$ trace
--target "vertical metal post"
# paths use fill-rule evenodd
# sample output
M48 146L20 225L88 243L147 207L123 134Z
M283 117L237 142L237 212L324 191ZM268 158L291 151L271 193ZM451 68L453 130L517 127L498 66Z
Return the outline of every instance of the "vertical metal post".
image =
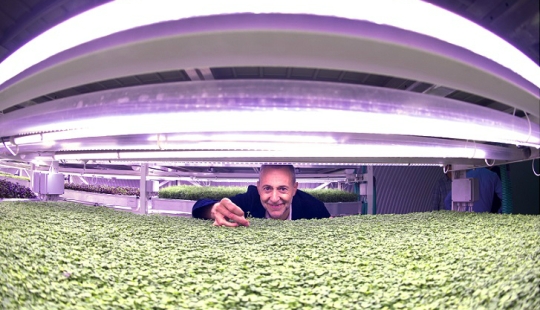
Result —
M141 175L140 180L140 188L139 207L138 209L140 214L148 214L148 184L146 180L148 173L148 165L147 163L143 163L140 167L140 171Z
M57 174L59 169L59 162L57 161L52 161L50 166L49 169L49 173L52 173Z
M451 176L452 182L457 179L463 178L462 177L462 172L464 171L455 170L457 171L453 171ZM453 199L451 199L451 210L454 211L458 211L459 207L458 203L453 201Z
M374 207L375 203L374 198L374 192L373 171L373 166L367 166L367 172L366 172L364 180L367 181L367 194L366 192L367 198L367 214L374 214Z
M60 200L60 195L64 194L64 175L59 172L59 161L53 160L50 165L49 172L43 175L43 180L46 185L44 188L46 189L45 192L41 192L42 199L48 201L55 201Z
M31 163L30 168L30 188L34 190L35 186L34 187L35 179L34 174L35 168L35 164L33 163Z

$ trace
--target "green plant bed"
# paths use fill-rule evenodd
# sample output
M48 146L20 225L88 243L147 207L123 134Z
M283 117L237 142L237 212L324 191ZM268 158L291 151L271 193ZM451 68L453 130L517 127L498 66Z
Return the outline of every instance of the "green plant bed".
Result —
M179 186L173 186L164 188L159 191L158 196L159 198L170 199L197 200L204 198L213 199L219 200L225 197L230 197L241 193L245 193L248 187L207 187L197 186L181 185Z
M161 189L158 194L159 198L172 199L197 200L204 198L220 200L225 197L231 197L238 194L246 192L247 187L210 187L190 186L184 185L186 186L174 186ZM352 202L357 201L357 195L355 194L333 189L303 189L303 191L307 192L324 202Z
M35 194L27 187L20 185L16 183L1 179L0 180L0 198L19 198L23 199L36 198Z
M320 200L324 202L330 203L337 202L355 202L359 200L357 194L347 192L339 190L333 189L304 189L305 192L309 193Z
M30 181L30 178L26 177L19 176L3 172L0 172L0 178L8 178L20 180Z
M80 191L90 192L104 194L120 195L139 196L140 194L140 189L133 187L112 186L106 185L91 185L85 184L65 183L64 186L65 189Z
M228 228L212 226L211 221L159 216L140 216L100 207L92 207L60 202L0 202L0 308L5 309L136 309L260 309L264 308L289 309L353 309L357 308L380 309L540 309L540 250L538 246L540 216L439 212L398 215L355 216L318 220L283 221L251 219L251 227Z

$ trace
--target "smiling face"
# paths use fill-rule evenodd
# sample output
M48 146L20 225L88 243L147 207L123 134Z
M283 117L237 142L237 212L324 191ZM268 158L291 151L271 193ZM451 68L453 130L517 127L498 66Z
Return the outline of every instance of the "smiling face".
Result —
M294 181L294 177L288 167L270 166L265 166L261 168L259 180L257 183L257 187L261 200L262 205L266 210L269 216L274 219L280 219L284 220L288 219L290 211L290 207L298 186L298 183Z

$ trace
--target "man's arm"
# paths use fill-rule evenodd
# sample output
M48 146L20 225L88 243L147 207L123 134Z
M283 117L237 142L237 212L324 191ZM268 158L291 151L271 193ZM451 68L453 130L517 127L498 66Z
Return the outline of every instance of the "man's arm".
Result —
M214 205L213 204L200 208L199 211L199 216L195 217L198 218L207 219L211 219L213 220L215 218L212 218L212 212L211 212Z
M192 210L192 216L193 218L206 219L214 219L212 218L211 217L211 209L216 202L218 202L218 200L208 199L200 199L193 205Z

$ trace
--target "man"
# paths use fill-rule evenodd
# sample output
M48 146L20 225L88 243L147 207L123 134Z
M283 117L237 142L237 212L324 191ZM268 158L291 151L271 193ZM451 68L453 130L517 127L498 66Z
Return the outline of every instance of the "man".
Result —
M452 176L451 168L452 169L451 165L446 165L445 168L447 172L446 172L444 176L437 180L432 189L432 210L434 211L445 210L445 198L451 190Z
M468 178L474 178L478 179L479 185L479 199L473 203L472 212L492 212L493 198L495 193L502 201L502 184L499 178L496 173L482 167L467 171L466 176ZM450 191L445 200L445 204L449 210L450 209L452 200ZM496 210L497 213L501 210Z
M493 195L493 200L492 204L491 213L498 213L502 206L502 201L499 197L496 192ZM502 183L501 175L499 166L493 166L486 168L488 169L496 174L501 181L501 185Z
M298 189L293 165L263 165L260 170L259 179L256 187L251 185L246 193L229 198L224 198L219 201L204 199L197 201L192 208L193 218L212 219L215 226L224 226L235 227L240 225L249 227L249 222L245 217L247 213L256 218L267 218L284 220L311 219L327 218L331 216L323 203L314 197Z

